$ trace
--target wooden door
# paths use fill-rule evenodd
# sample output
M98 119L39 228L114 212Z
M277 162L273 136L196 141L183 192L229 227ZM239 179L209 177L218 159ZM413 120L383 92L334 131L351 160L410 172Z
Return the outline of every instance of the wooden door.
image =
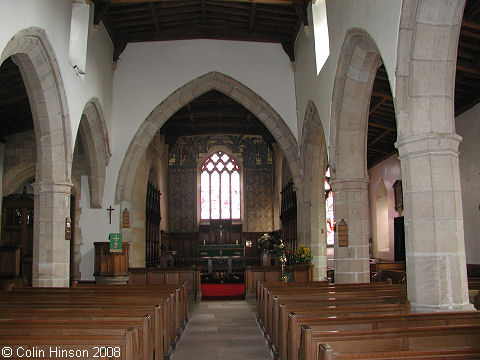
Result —
M2 220L2 225L1 246L12 247L19 247L21 250L20 254L21 268L21 277L30 285L32 281L33 243L34 204L33 194L13 194L3 199Z

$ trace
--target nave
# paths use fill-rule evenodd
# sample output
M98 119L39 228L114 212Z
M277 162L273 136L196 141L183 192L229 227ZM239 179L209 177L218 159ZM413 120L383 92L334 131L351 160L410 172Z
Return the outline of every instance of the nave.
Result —
M200 360L224 359L239 360L262 360L272 358L255 318L255 303L252 299L243 301L203 301L192 306L188 323L174 353L173 360L189 360L193 359Z

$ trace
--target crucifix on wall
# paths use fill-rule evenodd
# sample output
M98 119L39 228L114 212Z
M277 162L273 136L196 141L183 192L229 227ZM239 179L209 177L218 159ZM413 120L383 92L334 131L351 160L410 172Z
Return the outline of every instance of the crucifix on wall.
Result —
M109 213L109 224L111 224L111 219L113 209L114 210L116 210L110 206L111 207L107 208L107 210Z

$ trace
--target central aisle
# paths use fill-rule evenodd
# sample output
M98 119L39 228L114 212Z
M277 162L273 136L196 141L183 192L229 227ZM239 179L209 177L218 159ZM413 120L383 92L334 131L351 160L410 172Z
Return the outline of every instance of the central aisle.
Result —
M219 360L266 360L271 358L270 354L262 333L255 319L255 300L244 301L205 301L193 305L186 328L173 356L173 360L208 360L212 359Z

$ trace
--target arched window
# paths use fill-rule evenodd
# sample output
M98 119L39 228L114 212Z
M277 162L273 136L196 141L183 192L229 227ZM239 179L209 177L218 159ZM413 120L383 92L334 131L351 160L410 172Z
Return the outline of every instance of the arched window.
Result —
M325 177L326 177L325 182L325 195L326 201L325 199L326 214L327 236L327 245L334 245L334 231L335 227L334 222L333 194L329 183L330 175L330 168L328 168Z
M201 215L201 220L214 219L240 219L240 178L239 167L236 161L230 156L222 151L218 151L205 160L201 168L201 195L200 199Z

